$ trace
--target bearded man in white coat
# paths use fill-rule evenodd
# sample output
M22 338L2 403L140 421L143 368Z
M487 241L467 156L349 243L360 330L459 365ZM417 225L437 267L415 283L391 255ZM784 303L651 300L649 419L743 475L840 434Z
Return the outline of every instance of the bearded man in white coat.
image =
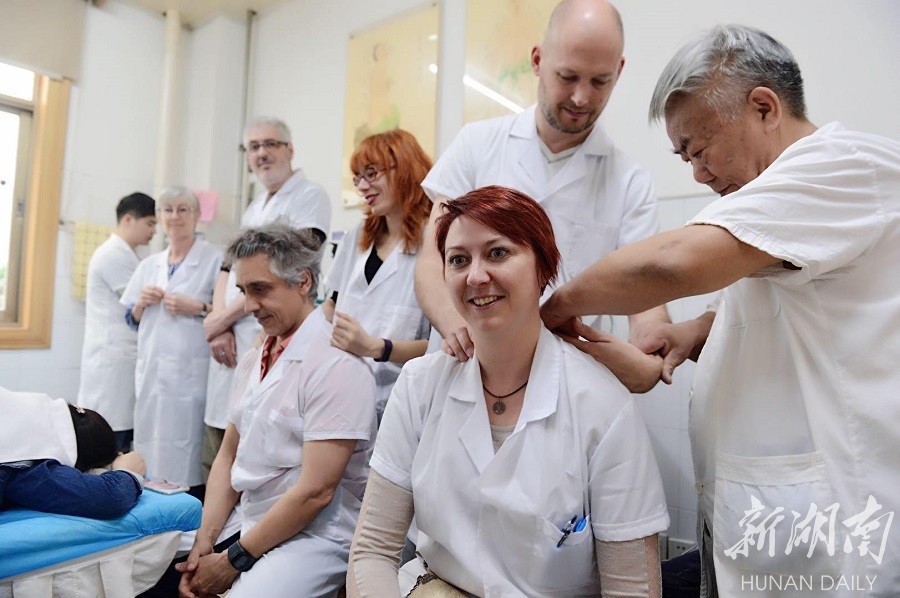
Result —
M248 207L241 219L241 229L282 221L296 229L310 229L322 244L330 230L331 204L325 189L307 178L302 169L292 167L294 148L290 129L282 120L262 115L249 122L244 131L243 148L247 155L248 166L264 189ZM234 277L225 265L217 280L213 301L213 310L204 321L204 331L210 344L211 360L208 380L203 457L205 476L222 441L227 421L231 385L237 358L249 349L258 338L261 329L256 321L245 313L243 297L237 290Z
M569 281L590 264L615 249L643 239L659 231L655 193L649 173L617 149L598 122L625 65L623 25L618 11L605 0L564 0L553 10L543 42L531 49L531 66L538 79L538 103L519 114L472 123L463 128L423 181L423 187L436 205L480 187L497 184L516 189L538 201L550 217L562 258L557 281ZM463 320L453 307L442 280L442 265L434 240L434 221L443 210L433 209L416 271L416 292L424 312L441 337L444 350L464 361L472 356L474 347ZM585 325L578 331L590 342L595 358L605 364L632 392L645 392L655 385L662 374L662 360L646 355L630 344ZM658 321L670 321L664 305L629 317L631 340L640 339L646 326ZM542 297L550 297L551 286ZM598 325L599 318L587 323Z
M900 261L900 141L845 129L837 121L818 127L807 119L802 76L791 51L770 36L753 28L734 25L718 27L681 49L662 72L651 100L651 118L663 118L676 155L692 166L695 179L721 195L685 226L613 253L558 290L542 308L547 327L563 326L577 314L626 313L682 297L725 289L716 314L659 330L660 345L684 355L700 352L691 397L691 440L697 484L704 595L795 595L797 589L828 596L896 596L900 583L900 535L890 526L900 507L900 394L900 325L900 278L894 274Z
M115 432L119 451L130 451L133 435L133 420L135 401L135 370L137 351L137 333L130 328L122 318L122 307L118 301L140 261L136 251L138 246L147 245L155 234L157 221L154 199L145 194L136 192L121 199L116 207L117 227L107 240L96 249L89 262L86 285L85 326L78 404L98 412L105 418Z
M319 274L319 243L312 233L277 224L247 230L227 249L248 314L252 312L267 336L263 346L248 351L238 364L228 425L209 477L202 522L187 562L175 567L183 573L180 588L182 596L219 594L230 588L231 598L333 596L344 584L351 540L361 505L376 431L375 378L361 358L331 346L332 326L315 303ZM240 503L241 537L225 551L215 554L212 549L238 499Z

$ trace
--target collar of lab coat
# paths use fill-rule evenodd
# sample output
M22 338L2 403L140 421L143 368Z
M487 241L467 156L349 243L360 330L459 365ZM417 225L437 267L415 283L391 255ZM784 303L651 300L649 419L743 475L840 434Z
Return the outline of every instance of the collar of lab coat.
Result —
M560 385L561 346L552 333L542 326L532 365L520 415L514 431L518 431L528 423L546 418L556 412ZM483 398L482 383L476 348L475 359L471 359L461 365L460 373L452 382L448 391L448 396L457 400L470 403L480 403L484 406L481 410L486 414L486 403Z
M185 266L194 266L200 263L201 255L200 247L205 243L201 239L197 238L195 232L195 239L178 269L180 269ZM168 266L168 261L171 250L171 244L165 251L163 255L165 256L165 261L164 265ZM176 275L178 271L176 270Z
M280 357L278 361L301 361L305 359L309 348L316 336L323 327L329 327L330 325L325 318L322 308L318 307L307 316L293 335L290 342Z
M584 155L607 155L611 153L614 147L612 142L601 126L598 119L589 135L582 144L581 151ZM510 132L511 137L533 139L537 142L537 132L535 116L537 105L535 104L517 115Z
M111 241L118 249L126 251L132 254L137 255L136 253L126 241L116 233L111 233L110 236Z
M293 191L300 183L306 179L304 172L301 168L296 168L289 178L272 197L273 198L277 197L283 194L287 194Z

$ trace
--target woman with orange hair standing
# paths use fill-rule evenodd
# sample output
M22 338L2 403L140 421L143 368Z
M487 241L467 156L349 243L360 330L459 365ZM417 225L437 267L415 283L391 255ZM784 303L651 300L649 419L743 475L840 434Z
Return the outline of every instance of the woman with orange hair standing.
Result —
M402 364L425 353L430 326L419 306L414 289L414 269L431 205L420 184L433 164L411 133L397 129L368 137L359 144L350 161L354 184L366 203L366 219L344 237L325 282L333 304L325 307L335 309L332 345L367 359L373 367L377 384L376 403L379 420Z

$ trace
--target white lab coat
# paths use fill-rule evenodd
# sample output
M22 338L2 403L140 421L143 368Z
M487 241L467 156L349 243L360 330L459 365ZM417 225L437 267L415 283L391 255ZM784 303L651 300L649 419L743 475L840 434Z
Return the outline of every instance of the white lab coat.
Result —
M661 481L647 432L632 397L607 369L542 328L521 413L513 432L495 455L477 359L461 362L443 353L433 353L407 363L397 382L383 418L371 466L388 480L413 492L419 535L417 548L436 575L466 591L480 596L597 595L599 590L593 539L620 541L641 538L667 529L669 521ZM561 528L574 516L589 520L583 531L571 535L558 550Z
M206 396L209 348L203 332L202 319L196 316L173 315L160 304L144 308L138 332L138 352L135 381L137 394L134 422L134 446L144 457L149 475L192 486L204 483L201 468L204 405ZM141 262L128 284L121 300L122 305L133 306L145 286L154 285L161 287L167 293L184 295L209 304L222 260L221 250L198 238L172 277L168 279L168 250L153 254Z
M697 368L692 396L690 429L702 516L711 529L719 594L758 596L793 595L748 583L778 573L813 579L812 592L835 596L896 596L900 586L900 532L886 529L886 513L900 513L900 370L900 277L895 276L900 259L900 142L850 131L833 122L790 146L756 180L704 209L691 222L722 226L738 239L794 266L766 269L727 288ZM785 517L764 540L745 555L731 549L741 543L755 499L763 506L754 524L762 523L778 508ZM870 495L882 506L868 521L883 518L870 531L868 551L885 550L881 563L861 549L862 539L844 521L864 511ZM794 528L813 508L823 514L823 533L810 557L808 537L786 554ZM840 574L869 590L865 576L876 579L872 593L837 585ZM833 533L828 531L828 507L837 504ZM828 535L833 539L834 556L827 554Z
M651 236L658 231L658 218L655 194L650 175L616 148L598 123L586 139L558 173L547 179L547 163L541 151L535 120L535 105L518 114L467 124L439 159L421 185L433 200L438 193L452 199L480 187L496 184L514 188L530 196L543 206L552 222L561 257L557 286L561 285L613 250ZM554 287L545 290L544 298L549 297Z
M350 231L342 240L325 282L325 289L338 292L337 310L356 318L371 336L396 340L408 340L427 339L431 328L418 303L414 288L414 272L418 254L416 249L409 253L403 251L402 242L398 244L381 266L370 284L365 279L365 265L372 247L360 252L358 245L362 223ZM379 414L383 413L384 408L394 384L400 373L401 366L390 362L376 362L371 358L366 358L366 362L372 367L377 384L376 405Z
M297 229L316 228L327 234L330 230L331 204L327 194L321 186L307 179L301 169L297 169L275 194L267 200L268 191L261 192L242 215L241 230L281 221ZM210 359L207 399L204 422L208 425L222 430L227 424L234 370ZM261 328L254 317L247 315L236 321L233 325L237 350L236 355L241 356L251 347L261 332ZM236 285L235 275L233 271L229 275L225 296L225 305L229 304L241 294Z
M128 244L116 234L112 234L92 255L88 268L86 290L85 325L78 404L101 413L115 431L132 430L135 400L134 378L137 350L137 334L125 322L119 298L141 260Z
M53 399L47 395L40 393L17 392L0 387L0 412L4 413L0 420L0 463L6 463L27 460L54 459L65 465L74 466L77 460L77 445L73 423L67 402L63 399Z
M306 318L266 377L259 380L262 348L253 349L242 357L235 374L234 398L229 417L241 436L231 473L232 487L241 493L242 533L246 534L285 493L296 484L303 466L303 444L307 441L343 439L358 439L357 444L330 504L294 538L267 553L266 558L279 551L295 551L297 556L284 562L293 570L279 573L281 585L288 574L293 579L314 579L323 572L303 570L311 561L303 551L326 549L338 555L346 562L368 475L368 462L375 436L374 381L368 368L361 359L330 346L331 327L319 308ZM308 595L318 582L305 587L288 587L292 595ZM267 581L250 582L255 568L241 576L243 582L255 587ZM317 537L317 542L294 541Z

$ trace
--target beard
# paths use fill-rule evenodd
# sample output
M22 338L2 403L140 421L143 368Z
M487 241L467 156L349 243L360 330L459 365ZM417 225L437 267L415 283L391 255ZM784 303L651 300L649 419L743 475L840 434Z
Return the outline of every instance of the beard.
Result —
M559 116L563 109L561 106L556 106L555 113L545 102L540 102L539 106L544 117L548 124L553 128L561 132L569 134L577 134L582 133L590 129L595 123L600 114L592 114L587 116L583 123L571 126L564 125Z

